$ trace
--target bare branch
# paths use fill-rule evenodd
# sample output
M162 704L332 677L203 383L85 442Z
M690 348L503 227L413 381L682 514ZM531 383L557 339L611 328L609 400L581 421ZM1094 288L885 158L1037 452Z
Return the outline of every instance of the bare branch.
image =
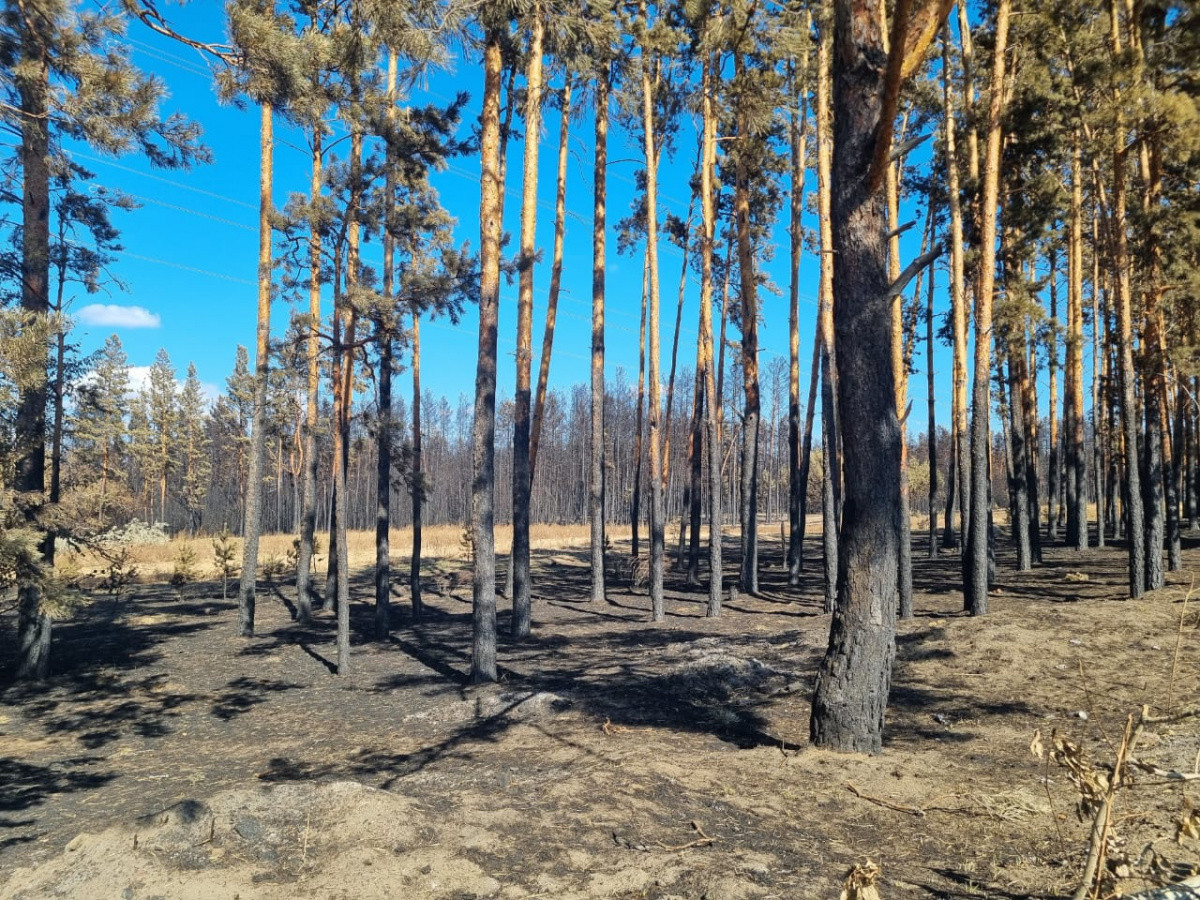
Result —
M908 284L918 273L937 259L942 253L944 249L942 243L938 242L931 250L914 259L888 289L887 299L891 300L901 295Z

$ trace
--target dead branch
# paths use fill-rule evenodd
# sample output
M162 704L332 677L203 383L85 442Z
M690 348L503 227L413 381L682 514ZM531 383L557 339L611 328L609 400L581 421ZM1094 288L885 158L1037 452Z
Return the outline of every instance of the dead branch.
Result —
M845 787L860 798L883 807L918 817L922 817L926 815L926 810L920 808L893 803L884 799L872 796L865 793L851 782L846 782Z
M909 283L916 275L940 256L944 249L940 240L927 252L914 259L888 289L886 300L891 300L901 295Z
M891 151L889 161L893 163L902 159L913 150L928 140L932 135L932 133L927 133L904 141L894 146Z
M660 848L668 852L675 852L702 846L710 846L715 843L717 839L706 834L698 821L692 820L690 823L691 828L700 836L697 839L680 845L669 846L661 842L656 842Z

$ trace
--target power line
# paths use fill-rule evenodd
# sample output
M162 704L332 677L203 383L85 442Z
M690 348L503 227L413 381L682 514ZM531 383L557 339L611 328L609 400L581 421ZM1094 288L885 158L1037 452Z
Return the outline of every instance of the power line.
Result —
M123 256L151 263L165 266L249 286L257 286L257 282L225 274L199 268L176 262L141 255L124 250Z
M179 188L185 190L257 211L258 205L183 183L131 167L120 164L114 161L89 155L73 149L70 154L77 158L101 164Z

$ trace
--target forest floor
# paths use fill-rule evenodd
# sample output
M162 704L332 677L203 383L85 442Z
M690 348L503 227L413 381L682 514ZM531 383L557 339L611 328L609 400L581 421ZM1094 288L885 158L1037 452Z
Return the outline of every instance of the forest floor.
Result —
M138 585L122 598L101 597L56 629L52 679L0 690L0 898L171 898L599 898L834 898L847 868L869 858L880 865L882 898L1046 897L1068 895L1078 883L1089 827L1074 814L1079 795L1064 770L1033 757L1034 733L1066 735L1100 764L1113 759L1127 716L1144 705L1181 708L1200 697L1200 595L1189 597L1200 554L1193 540L1165 590L1128 602L1122 549L1077 553L1053 545L1033 573L1014 573L1002 542L998 583L987 618L962 615L957 552L930 561L919 544L915 552L916 617L901 624L884 751L875 757L822 752L807 745L810 693L831 620L821 612L819 559L810 563L799 589L789 589L778 556L763 555L761 596L732 599L719 619L704 618L706 595L669 572L667 622L650 625L645 593L614 586L605 605L591 606L584 549L535 552L535 636L523 644L500 643L501 684L467 687L471 625L469 580L431 571L425 620L413 627L399 586L392 639L372 640L371 582L364 571L354 584L352 674L331 676L335 623L328 612L303 628L291 620L291 587L262 590L255 638L236 638L236 604L220 600L220 585ZM1113 857L1127 856L1130 889L1153 857L1195 864L1200 844L1176 826L1200 800L1200 783L1139 775L1137 786L1118 795L1114 816ZM1190 774L1200 766L1200 719L1149 728L1136 750L1141 761ZM0 648L12 648L11 617L0 620Z

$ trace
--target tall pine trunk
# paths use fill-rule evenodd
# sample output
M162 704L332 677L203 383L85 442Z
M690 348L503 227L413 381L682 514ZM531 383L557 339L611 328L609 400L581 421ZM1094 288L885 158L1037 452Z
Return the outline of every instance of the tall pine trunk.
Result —
M988 110L986 156L982 172L982 193L978 211L979 261L976 279L975 340L975 361L971 429L970 463L971 467L970 510L967 551L963 557L965 608L973 616L987 614L990 569L989 554L991 532L990 451L990 393L992 314L996 251L996 222L1000 173L1001 127L1010 0L999 0L996 13L996 33Z
M551 273L546 316L532 418L530 442L530 466L531 480L535 471L544 417L545 404L556 325L557 311L561 288L566 217L566 189L569 155L569 127L572 104L572 88L571 77L568 73L562 92L556 183L555 218Z
M260 111L260 184L257 323L253 411L245 501L243 561L239 590L239 634L248 638L254 634L258 546L261 527L262 478L265 444L267 394L270 360L269 356L272 261L271 230L273 158L273 117L271 104L264 102Z
M1072 135L1071 188L1068 229L1068 321L1067 335L1065 452L1067 467L1067 511L1066 538L1068 545L1077 550L1084 550L1088 547L1086 458L1084 442L1083 389L1083 317L1082 313L1083 265L1082 209L1083 201L1082 178L1082 150L1080 136L1077 130ZM1097 504L1098 513L1102 508L1098 491ZM1097 447L1100 443L1100 431L1096 430ZM1094 410L1099 396L1093 398ZM1099 328L1097 320L1093 328Z
M24 28L21 33L21 64L11 75L18 91L21 109L22 226L21 307L23 313L43 319L49 314L50 211L49 130L49 52L38 35ZM17 445L14 489L28 496L25 517L30 526L38 529L38 514L45 500L46 382L49 361L47 349L38 350L37 363L39 377L20 387L15 427ZM44 605L43 587L37 575L23 570L18 568L18 642L15 675L20 680L41 680L48 674L52 620ZM54 566L54 538L44 531L39 548L43 566Z
M519 277L516 348L516 369L514 405L512 491L512 541L509 572L512 580L512 636L519 640L528 637L531 631L530 558L530 508L532 484L530 459L532 330L532 316L536 251L537 198L543 56L542 50L543 26L539 4L534 2L531 12L532 22L530 50L526 74L525 130L520 234Z
M794 110L790 117L791 190L790 202L789 341L788 468L789 477L788 508L789 523L786 562L789 586L798 586L803 566L803 544L804 540L807 484L807 465L803 459L805 438L811 446L811 421L812 392L810 388L809 413L805 437L801 435L800 395L799 283L803 238L802 220L805 204L805 178L807 159L808 104L807 91L809 53L805 51L801 57L800 78L793 82L793 93L800 92L800 114L798 120ZM810 9L806 14L806 31L811 30L812 14ZM814 364L813 377L817 374Z
M717 190L715 166L718 122L714 95L715 91L712 54L707 54L704 61L702 96L703 135L700 188L702 209L700 312L700 338L703 348L702 368L707 402L705 406L705 425L708 443L709 527L709 595L707 613L708 617L717 617L721 611L723 587L723 542L720 416L720 394L716 379L714 337L712 314L713 267L712 262L715 239Z
M1112 208L1109 218L1109 235L1114 269L1112 286L1117 317L1117 344L1121 418L1125 448L1124 495L1126 506L1126 527L1129 551L1129 585L1131 598L1140 598L1144 592L1147 574L1145 521L1138 447L1141 428L1137 408L1133 341L1131 283L1127 228L1127 172L1128 158L1127 137L1123 114L1118 113L1113 138ZM1110 3L1110 44L1114 63L1122 57L1119 19L1116 0Z
M318 455L317 433L319 409L321 293L321 237L318 227L315 206L320 195L322 182L322 147L320 127L314 127L312 135L312 164L310 186L310 203L313 209L310 221L309 250L309 306L306 343L307 363L306 398L303 452L304 457L296 588L297 594L297 620L304 624L311 618L315 593L312 570L316 524L316 506Z
M411 608L414 622L419 621L423 616L423 601L421 587L423 528L423 514L425 495L425 482L423 458L421 377L421 364L420 307L415 301L412 305L412 476L411 500L412 504L412 543L409 578Z
M884 99L885 73L879 64L884 38L871 1L834 0L835 64L833 68L834 147L832 177L834 332L838 366L838 400L845 455L845 503L840 537L836 603L827 651L819 667L812 703L810 730L812 741L820 747L856 752L879 752L895 648L900 521L900 428L896 417L884 195L872 172L878 142L891 139L891 124ZM907 18L906 2L896 10L897 19Z
M735 169L734 204L740 284L742 340L741 347L744 403L740 492L741 560L739 583L740 589L751 594L758 594L758 532L757 523L758 479L758 447L761 412L761 402L758 369L758 308L756 268L750 230L749 162L744 149L739 149ZM739 109L738 139L747 141L747 120ZM734 52L735 77L745 75L741 52Z
M960 534L958 541L952 540L951 509L947 509L946 546L954 546L960 542L965 548L969 529L970 489L970 435L968 421L967 385L968 317L964 251L964 228L957 144L956 109L951 86L948 28L943 31L942 46L943 116L950 229L950 274L953 353L952 360L952 429L954 440L953 455L957 486Z
M472 442L471 539L473 550L473 628L471 682L488 682L497 680L497 655L494 530L495 480L495 404L497 365L497 322L498 318L502 216L500 162L500 98L503 32L495 26L488 30L484 52L484 90L481 117L480 289L479 334Z
M590 599L594 604L605 600L605 511L604 428L605 385L604 374L605 348L604 323L605 316L607 135L608 127L608 73L604 72L595 80L596 88L593 141L593 186L591 366L588 512L590 525L591 583Z
M654 99L648 51L643 46L641 63L642 110L646 163L646 229L648 274L649 384L647 435L649 446L650 482L650 580L651 619L658 622L665 616L663 591L664 561L664 516L662 438L662 407L660 395L660 315L657 198L658 154L653 107ZM643 20L647 18L646 3L642 0L640 9Z
M379 353L378 398L378 415L376 491L375 636L377 640L386 640L390 631L390 599L391 581L390 558L391 477L393 432L392 409L392 374L394 354L394 239L389 228L385 227L383 237L382 293L387 308L378 313L376 325L376 339ZM387 62L388 120L394 122L396 114L396 98L397 58L395 52L389 50ZM385 192L390 204L395 195L395 159L390 147L386 154Z
M822 27L818 53L817 120L818 164L818 210L820 255L818 332L820 344L823 470L822 475L822 523L824 612L833 612L837 597L838 540L841 506L840 495L839 436L833 318L833 273L835 250L831 200L833 155L831 81L832 29L827 23Z

